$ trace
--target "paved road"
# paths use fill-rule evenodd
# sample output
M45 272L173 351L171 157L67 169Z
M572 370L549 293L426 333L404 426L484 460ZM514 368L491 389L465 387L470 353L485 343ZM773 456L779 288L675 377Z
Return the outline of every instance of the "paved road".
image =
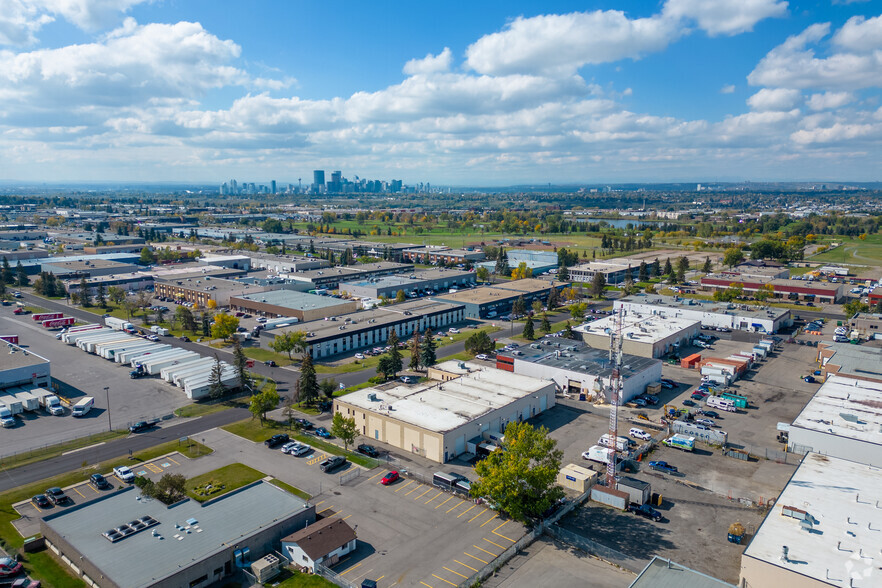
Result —
M109 442L89 448L10 470L0 470L0 492L74 470L80 467L84 461L95 463L126 455L130 451L140 451L170 441L189 436L199 441L198 433L247 418L250 414L246 409L232 408L174 425L156 429L152 431Z

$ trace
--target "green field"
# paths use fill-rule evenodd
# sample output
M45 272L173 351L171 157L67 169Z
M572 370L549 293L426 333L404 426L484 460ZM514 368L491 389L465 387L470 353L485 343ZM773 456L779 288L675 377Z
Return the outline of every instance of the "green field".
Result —
M204 502L252 483L265 477L264 473L240 463L234 463L189 479L186 484L187 496L199 502Z
M841 245L829 251L810 257L806 261L866 265L877 267L882 265L882 234L868 235L866 240L847 238L835 238Z

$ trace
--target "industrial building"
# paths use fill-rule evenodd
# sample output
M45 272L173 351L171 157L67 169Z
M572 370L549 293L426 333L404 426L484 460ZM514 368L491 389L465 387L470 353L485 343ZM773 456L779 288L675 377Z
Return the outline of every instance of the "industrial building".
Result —
M511 268L516 268L523 262L531 272L534 277L546 272L558 270L558 255L555 251L520 249L511 249L506 251L508 266ZM495 270L496 261L486 261L477 264L477 267L484 267L491 272Z
M613 301L614 310L624 309L630 312L699 321L702 326L719 327L755 332L775 333L793 324L790 310L778 308L759 308L749 305L709 301L658 295L637 294Z
M330 267L329 261L320 258L289 255L271 255L263 253L251 252L246 253L251 259L251 268L264 269L282 276L292 273L325 268Z
M351 313L359 310L359 304L353 301L283 289L229 297L229 306L232 311L242 311L270 318L281 317L296 317L300 322L323 319L327 317Z
M205 255L197 259L198 263L202 265L221 267L231 269L240 269L246 271L251 270L251 257L244 255Z
M414 268L413 264L390 262L379 262L368 264L359 264L350 266L311 270L289 274L287 278L301 290L320 289L336 290L341 282L360 281L408 272L412 273Z
M184 301L193 303L203 308L208 306L209 301L213 301L219 307L229 307L231 297L239 297L268 290L269 288L229 279L214 277L202 274L195 277L155 279L154 284L155 294L160 297L168 297L178 301Z
M701 331L701 323L693 319L666 317L635 311L623 311L622 322L623 352L632 355L653 358L659 358L688 345ZM579 326L573 329L580 334L584 342L593 348L608 349L611 335L616 330L617 316L611 315Z
M850 331L859 333L862 336L869 338L875 338L876 333L882 333L882 313L857 313L848 320Z
M484 260L486 256L482 250L466 249L456 249L445 246L425 246L423 247L416 247L403 250L402 254L404 259L415 263L426 264L444 264L448 265L474 263L479 262Z
M24 387L28 388L49 387L51 378L50 371L50 361L14 344L0 341L0 364L0 390L15 387Z
M568 283L532 278L503 283L452 293L437 295L433 298L439 301L462 305L465 309L466 318L485 319L494 318L511 312L515 301L522 296L528 309L534 300L539 300L544 306L553 287L559 291L566 287Z
M731 584L678 564L670 560L654 556L653 558L628 588L737 588Z
M818 345L818 354L817 359L823 378L833 375L853 376L867 380L876 380L882 382L882 351L877 347L858 346L847 343L836 343L821 341Z
M360 390L334 400L334 411L354 419L361 435L437 462L444 463L467 451L467 441L486 433L500 434L508 423L529 419L555 405L555 386L553 382L514 374L473 364L465 364L466 374L443 382L436 381L410 385L394 382ZM443 363L438 368L445 372Z
M313 572L317 563L330 568L341 560L339 559L356 550L357 540L355 530L339 517L326 517L282 539L282 552L290 561L292 565L306 568Z
M407 295L411 297L438 291L445 291L451 289L473 287L476 283L476 275L474 271L440 268L413 272L412 273L373 279L340 283L339 290L344 291L351 296L362 298L378 299L382 297L395 298L398 291L403 291Z
M92 277L127 274L139 271L141 267L131 263L126 263L105 259L95 258L97 259L69 260L58 259L51 261L43 261L40 271L52 273L58 278L69 278Z
M262 330L259 337L260 345L267 349L274 338L290 331L302 331L307 333L308 351L314 359L325 358L371 346L385 345L391 333L395 332L401 342L418 332L423 333L428 329L436 332L464 320L464 310L462 306L423 299L337 316L330 320L312 321L288 327Z
M498 353L496 368L517 374L547 380L553 380L559 390L566 394L587 400L610 402L609 390L613 371L608 349L596 349L561 338L549 337L512 352ZM623 383L622 397L619 403L624 404L645 391L648 385L659 382L662 376L662 362L655 359L624 354L622 371Z
M114 286L127 291L135 291L150 289L154 284L154 279L150 274L142 272L133 272L133 273L118 275L114 274L105 276L85 278L85 282L88 289L93 296L96 295L100 284L103 284L106 293L108 288ZM75 278L65 282L65 286L68 293L72 294L80 292L82 278L77 279Z
M784 279L789 278L790 274L789 266L778 262L763 260L748 260L733 267L731 271L724 271L718 272L722 275L728 275L730 274L739 275L745 278L778 279Z
M837 303L844 298L846 285L842 283L819 282L804 280L769 278L751 277L732 272L724 274L715 274L702 277L700 282L703 289L709 291L721 291L728 290L734 284L740 285L745 295L752 296L762 290L769 291L770 299L787 300L797 300L827 304Z
M40 520L40 528L48 548L88 585L101 588L146 587L157 588L202 588L233 575L253 561L280 548L281 539L315 521L315 506L271 484L259 481L202 504L189 499L169 507L157 500L142 498L137 487L131 486L47 515Z
M789 427L788 448L795 453L812 452L856 461L877 467L882 467L882 381L850 376L833 375L828 377L825 382L806 405Z
M575 282L591 283L595 275L599 273L603 275L607 284L621 284L630 279L636 282L639 271L639 263L631 265L624 260L616 259L612 259L607 261L594 261L581 264L568 268L569 279Z
M762 588L773 586L792 588L852 588L879 586L882 563L882 511L879 507L879 481L882 477L882 469L838 457L809 452L805 457L762 522L741 557L740 588Z

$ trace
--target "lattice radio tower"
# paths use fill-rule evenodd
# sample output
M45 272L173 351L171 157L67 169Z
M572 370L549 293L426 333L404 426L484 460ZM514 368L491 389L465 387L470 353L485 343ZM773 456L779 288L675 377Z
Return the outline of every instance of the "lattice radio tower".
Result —
M619 400L622 394L623 386L623 379L621 371L623 360L623 308L621 307L616 315L615 330L611 333L610 342L609 358L612 366L612 375L610 379L609 392L611 405L610 409L608 451L609 458L607 464L606 483L607 488L615 488L617 445L617 411Z

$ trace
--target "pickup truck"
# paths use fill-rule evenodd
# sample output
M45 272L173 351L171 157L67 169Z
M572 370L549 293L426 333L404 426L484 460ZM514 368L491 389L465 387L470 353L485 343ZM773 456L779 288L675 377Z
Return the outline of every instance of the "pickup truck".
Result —
M320 467L321 471L327 473L332 471L338 468L343 466L347 461L345 457L341 456L336 456L323 461L320 463Z
M639 505L631 503L628 507L628 511L646 518L649 518L656 522L660 521L662 517L661 513L651 507L647 504Z

